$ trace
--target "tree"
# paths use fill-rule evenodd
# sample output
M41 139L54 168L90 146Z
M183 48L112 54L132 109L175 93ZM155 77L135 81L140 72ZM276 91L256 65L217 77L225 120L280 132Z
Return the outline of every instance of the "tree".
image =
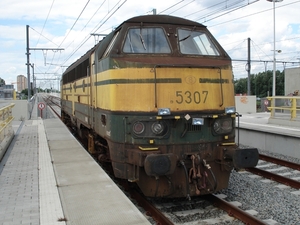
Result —
M0 86L2 86L6 84L5 82L6 81L1 78L0 79Z
M273 71L269 70L265 72L261 72L257 74L251 74L250 77L251 88L250 93L251 94L255 95L260 98L273 95L272 94L273 82ZM284 94L284 72L276 71L276 95L281 96L285 95ZM235 93L238 94L242 94L247 93L247 90L248 78L242 78L234 81L235 87Z
M25 89L20 92L26 96L28 96L28 89ZM33 90L31 90L31 96L33 96Z
M235 85L235 93L238 94L243 94L247 93L247 78L242 78L238 80L236 80L234 81Z

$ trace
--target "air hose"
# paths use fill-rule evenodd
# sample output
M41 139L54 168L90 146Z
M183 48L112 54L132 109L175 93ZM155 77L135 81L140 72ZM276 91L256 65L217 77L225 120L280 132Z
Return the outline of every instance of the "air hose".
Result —
M186 182L187 196L187 198L190 202L191 199L190 194L189 183L188 174L185 164L183 160L180 160L180 162L183 167L185 172Z

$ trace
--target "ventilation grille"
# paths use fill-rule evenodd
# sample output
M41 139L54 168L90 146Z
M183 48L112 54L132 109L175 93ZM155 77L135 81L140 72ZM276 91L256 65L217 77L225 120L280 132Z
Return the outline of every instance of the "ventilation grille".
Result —
M203 126L197 125L192 125L192 123L186 123L185 126L186 126L186 130L189 132L192 132L201 131L201 127Z

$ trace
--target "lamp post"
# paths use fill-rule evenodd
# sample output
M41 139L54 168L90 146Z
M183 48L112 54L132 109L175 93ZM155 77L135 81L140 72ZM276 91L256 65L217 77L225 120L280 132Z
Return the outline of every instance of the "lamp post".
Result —
M273 2L273 39L274 37L273 44L273 82L272 97L275 97L276 95L276 46L275 41L276 43L275 32L275 3L277 2L281 2L284 0L268 0L266 1ZM273 117L275 112L275 110L271 110L271 117ZM275 107L275 99L273 99L272 103L272 107Z

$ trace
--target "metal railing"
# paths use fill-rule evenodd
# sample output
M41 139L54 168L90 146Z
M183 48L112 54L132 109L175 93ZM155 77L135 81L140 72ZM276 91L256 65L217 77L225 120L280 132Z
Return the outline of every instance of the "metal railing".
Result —
M272 96L274 97L270 97L266 98L270 101L271 101L271 106L267 107L271 112L271 117L275 117L275 114L276 110L281 110L281 112L288 111L290 111L290 120L295 120L297 117L297 112L300 112L300 96ZM298 101L298 105L297 103Z
M12 115L12 108L13 108L15 104L13 103L11 103L11 104L0 109L0 135L6 127L9 126L14 118Z
M0 160L1 160L9 145L14 135L14 132L12 126L12 122L14 118L12 115L12 108L13 108L15 104L13 103L10 104L1 108L0 109Z

